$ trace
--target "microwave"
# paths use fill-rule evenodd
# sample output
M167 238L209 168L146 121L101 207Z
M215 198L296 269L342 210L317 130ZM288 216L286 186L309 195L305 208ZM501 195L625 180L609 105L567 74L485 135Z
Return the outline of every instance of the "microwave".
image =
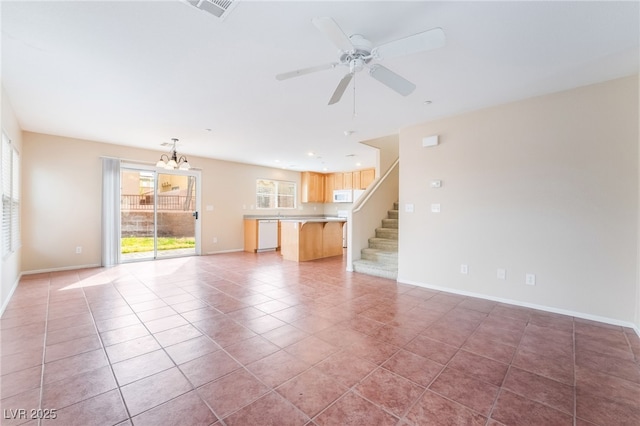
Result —
M334 190L333 193L333 202L336 203L349 203L353 202L353 190Z

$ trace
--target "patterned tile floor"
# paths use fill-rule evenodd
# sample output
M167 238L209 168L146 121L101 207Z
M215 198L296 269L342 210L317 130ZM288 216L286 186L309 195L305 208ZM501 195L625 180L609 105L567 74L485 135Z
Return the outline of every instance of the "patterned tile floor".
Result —
M640 425L640 339L629 329L472 298L437 292L345 271L342 257L298 264L282 260L278 253L234 253L127 264L107 269L93 269L24 276L0 322L2 425L316 425L578 425Z

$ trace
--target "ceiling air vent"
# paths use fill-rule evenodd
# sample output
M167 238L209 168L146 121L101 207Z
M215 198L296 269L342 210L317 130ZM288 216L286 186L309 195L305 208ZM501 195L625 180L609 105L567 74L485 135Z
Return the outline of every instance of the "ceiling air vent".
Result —
M212 14L221 19L225 18L236 3L234 0L187 0L190 4L202 10Z

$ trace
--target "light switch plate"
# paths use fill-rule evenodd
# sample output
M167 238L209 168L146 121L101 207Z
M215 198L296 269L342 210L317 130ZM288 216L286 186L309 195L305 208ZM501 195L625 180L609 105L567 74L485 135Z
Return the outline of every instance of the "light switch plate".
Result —
M413 213L414 211L414 204L405 204L405 212L409 213Z
M441 210L441 205L438 203L433 203L435 204L431 204L431 212L435 213L439 213Z
M525 280L525 284L530 285L535 285L536 283L536 278L535 274L526 274Z
M440 180L432 180L430 184L431 188L441 188L442 184L442 181Z
M497 278L501 280L505 280L506 278L506 270L501 268L497 269Z

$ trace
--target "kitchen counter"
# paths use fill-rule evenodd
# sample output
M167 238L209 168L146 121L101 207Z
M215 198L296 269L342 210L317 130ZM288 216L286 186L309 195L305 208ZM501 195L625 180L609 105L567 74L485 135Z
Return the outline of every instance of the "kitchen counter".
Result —
M328 257L341 255L343 254L342 239L343 235L342 228L346 222L345 218L333 217L301 217L299 218L286 218L280 219L281 229L281 253L286 260L299 261L305 261Z
M334 217L303 217L299 218L284 218L278 219L282 222L292 222L309 223L340 222L346 222L346 218Z
M321 219L319 220L327 219L331 220L336 219L346 219L336 216L312 215L244 215L242 219L249 220L305 220L312 220Z
M344 223L347 219L343 217L316 215L290 215L286 216L282 215L244 215L244 250L248 252L256 252L269 249L277 249L282 247L282 225L285 223L298 223L300 228L305 227L305 224L316 223ZM264 224L261 226L260 221L278 221L277 232L277 241L273 248L271 243L269 247L265 246L260 231L261 229L272 225ZM335 250L330 253L342 254ZM342 239L340 239L340 246L342 246ZM304 233L309 232L305 229ZM329 233L329 229L325 232Z

